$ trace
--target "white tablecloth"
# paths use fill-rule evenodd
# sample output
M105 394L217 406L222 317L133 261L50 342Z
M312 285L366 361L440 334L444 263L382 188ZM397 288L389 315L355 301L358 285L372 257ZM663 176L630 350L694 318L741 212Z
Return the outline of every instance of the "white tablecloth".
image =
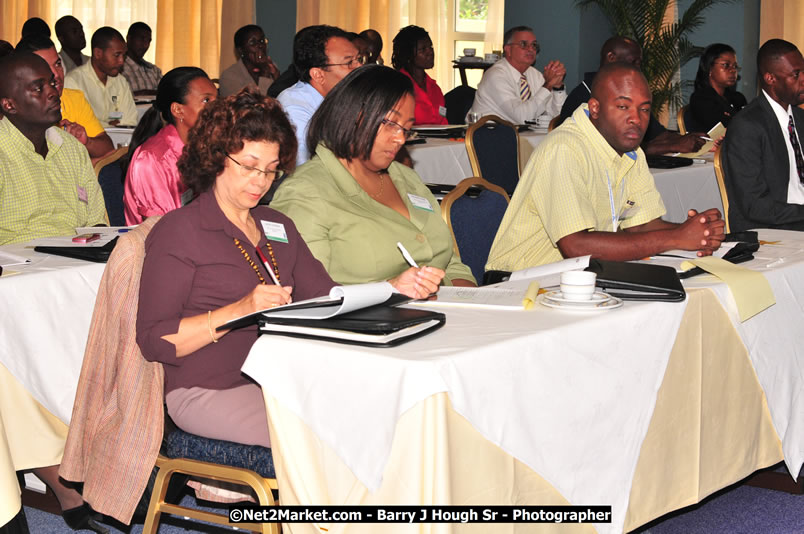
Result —
M530 312L449 309L446 327L435 333L393 349L374 349L263 335L255 344L243 368L270 395L299 416L339 456L369 490L379 487L398 418L422 399L446 390L453 407L484 437L540 474L573 504L611 503L614 518L611 526L600 526L601 532L622 530L633 474L686 302L678 303L630 303L619 310L597 314L561 313L542 307Z
M705 164L694 164L690 166L674 169L651 169L657 189L661 195L667 211L664 219L671 222L683 222L689 209L703 210L714 207L722 211L722 203L716 181L713 164L709 161ZM464 142L436 139L428 139L426 144L408 147L416 171L425 183L455 185L463 179L473 175ZM547 134L534 132L520 133L520 138L535 148Z
M804 234L792 231L764 229L758 231L761 240L778 241L777 245L762 245L754 259L741 265L764 273L776 297L776 304L746 321L741 323L732 294L724 283L714 284L713 288L746 346L760 383L765 392L776 431L781 440L787 467L794 477L798 475L804 462L804 335L801 330L804 323ZM712 286L714 278L709 274L687 280L684 284L690 287Z
M4 268L0 281L0 361L37 401L63 422L69 424L75 394L97 290L105 265L38 253L22 245L4 245L0 249L32 259L32 264Z

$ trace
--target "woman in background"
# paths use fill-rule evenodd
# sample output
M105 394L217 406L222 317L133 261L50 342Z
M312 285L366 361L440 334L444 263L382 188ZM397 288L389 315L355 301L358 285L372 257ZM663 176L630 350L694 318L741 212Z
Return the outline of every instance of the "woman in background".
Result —
M424 71L434 67L434 52L433 45L428 33L421 27L410 25L400 30L393 40L393 50L392 61L393 67L410 78L414 82L415 114L415 124L436 124L443 125L447 124L445 101L442 91L436 82Z
M409 78L393 69L376 65L367 65L352 72L328 94L312 118L307 135L308 150L315 156L279 187L271 206L292 218L313 253L322 263L335 281L342 284L366 283L386 280L407 296L421 298L436 292L441 281L455 285L476 285L470 269L462 263L453 249L453 236L441 216L437 201L415 171L393 160L409 134L414 121L413 87ZM422 268L410 267L396 247L400 241Z
M200 112L207 103L216 100L217 90L203 70L193 67L180 67L167 72L159 83L155 103L143 116L133 134L128 154L130 161L122 163L125 176L124 203L126 223L130 225L138 224L148 217L169 212L189 202L193 194L181 181L177 167L177 162L188 139L189 130L193 127Z
M690 100L688 116L689 122L686 126L688 131L708 131L720 121L727 127L732 117L746 105L746 98L735 89L740 69L734 49L726 44L716 43L707 47L701 56L695 82L695 89Z
M268 41L262 29L256 25L246 25L236 31L234 37L234 47L239 60L222 72L220 76L220 95L224 97L235 94L247 86L256 87L260 93L265 94L271 85L280 75L279 70L268 55Z

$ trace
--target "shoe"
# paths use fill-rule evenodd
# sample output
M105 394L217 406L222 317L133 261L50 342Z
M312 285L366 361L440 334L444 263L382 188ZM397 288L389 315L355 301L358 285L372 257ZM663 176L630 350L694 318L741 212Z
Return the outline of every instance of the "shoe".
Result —
M62 511L62 516L65 522L71 529L76 531L81 530L90 530L100 534L109 534L109 530L97 522L95 518L100 518L100 514L96 514L85 502L81 506Z

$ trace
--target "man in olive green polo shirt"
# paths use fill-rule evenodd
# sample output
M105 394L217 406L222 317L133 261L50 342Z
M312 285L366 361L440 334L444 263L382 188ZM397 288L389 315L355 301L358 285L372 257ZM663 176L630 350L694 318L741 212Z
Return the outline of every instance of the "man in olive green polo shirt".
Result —
M45 60L34 54L26 52L16 52L0 60L0 189L0 244L25 241L40 237L74 234L74 228L107 223L104 199L84 146L70 134L54 125L60 121L61 116L59 95L53 74Z
M550 134L537 148L530 159L503 219L491 249L486 269L512 271L584 255L610 260L624 261L638 259L673 249L694 250L700 255L709 255L718 248L724 237L724 223L718 210L713 208L699 214L692 209L685 223L677 224L662 221L665 209L639 146L650 119L651 94L644 76L635 66L622 63L612 63L601 68L592 86L592 93L588 104L577 109L570 119Z

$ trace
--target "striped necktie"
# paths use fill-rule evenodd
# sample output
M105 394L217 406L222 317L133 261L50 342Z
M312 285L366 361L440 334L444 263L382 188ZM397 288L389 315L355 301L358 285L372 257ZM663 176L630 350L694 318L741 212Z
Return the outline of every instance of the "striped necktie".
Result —
M531 95L531 91L526 77L524 74L521 74L520 81L520 97L522 101L526 101L530 99Z
M804 183L804 159L795 128L793 117L791 114L789 117L788 129L791 145L793 149L797 169L797 173L801 182Z

